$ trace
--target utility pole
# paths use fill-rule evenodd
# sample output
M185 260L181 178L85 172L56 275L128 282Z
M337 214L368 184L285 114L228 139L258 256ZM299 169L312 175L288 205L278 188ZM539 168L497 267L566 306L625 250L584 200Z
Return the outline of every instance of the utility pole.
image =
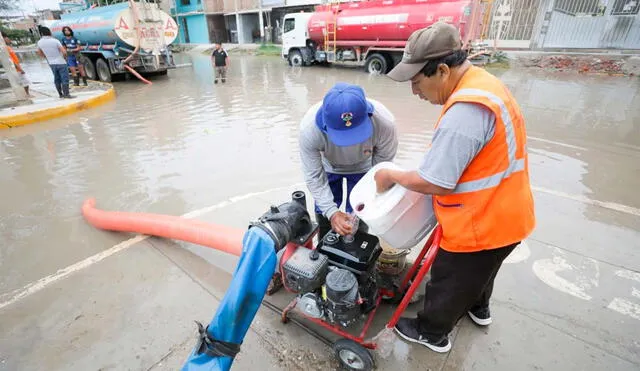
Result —
M265 41L265 33L263 15L264 14L262 8L262 0L257 0L259 8L259 20L260 36L261 43L262 45Z
M237 42L238 44L242 44L244 40L244 32L242 29L242 27L240 15L238 12L238 5L237 0L234 0L235 13L236 25L236 30ZM241 37L242 34L242 39Z
M0 39L0 60L9 79L9 81L16 97L20 101L29 101L29 99L26 92L20 83L20 79L12 60L11 61L4 39L3 35Z

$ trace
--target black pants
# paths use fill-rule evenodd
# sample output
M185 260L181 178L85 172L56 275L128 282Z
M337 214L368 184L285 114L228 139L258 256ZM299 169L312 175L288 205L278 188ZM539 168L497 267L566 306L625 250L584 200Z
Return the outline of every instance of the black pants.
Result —
M500 248L470 253L453 253L440 249L431 268L431 277L426 286L423 311L418 313L420 333L430 339L437 340L451 332L459 319L468 311L477 307L488 307L493 288L495 278L503 261L514 249L520 242Z

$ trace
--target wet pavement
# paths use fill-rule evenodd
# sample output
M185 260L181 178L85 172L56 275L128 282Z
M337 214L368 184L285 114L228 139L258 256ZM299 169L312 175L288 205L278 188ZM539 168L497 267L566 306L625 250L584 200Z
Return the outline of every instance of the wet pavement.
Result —
M194 56L192 67L172 70L167 77L154 78L152 87L130 80L116 83L117 99L98 108L35 125L0 132L0 172L5 196L0 207L0 232L4 243L0 250L0 369L40 369L47 355L57 360L50 369L121 369L176 368L190 348L191 319L207 320L225 286L210 288L229 278L185 251L192 251L223 270L232 271L234 259L184 243L185 250L152 238L58 280L55 272L109 249L131 236L97 231L83 221L79 208L85 197L96 196L100 208L179 215L203 208L201 219L243 227L272 203L283 201L302 179L297 148L297 127L303 113L339 80L362 85L370 97L382 101L396 116L401 142L396 162L409 169L417 164L426 150L439 109L411 96L409 86L351 69L315 67L293 70L277 58L233 56L227 84L214 85L208 57ZM593 76L536 71L494 70L509 85L527 118L532 181L535 191L538 227L529 240L511 256L498 279L494 296L494 325L482 331L464 320L456 332L453 351L445 358L417 349L401 362L408 369L492 369L639 369L640 359L640 195L640 81L636 78ZM36 294L19 297L29 285L53 274L54 280ZM286 335L314 349L309 335L287 326ZM281 354L270 361L273 369L296 369ZM47 74L37 75L38 64L26 65L32 81L46 83ZM265 327L256 327L255 346L269 337ZM380 360L382 370L396 365L400 359ZM220 202L256 192L263 193L224 204ZM304 358L330 356L325 348ZM266 323L276 316L264 314ZM29 355L29 347L40 350Z

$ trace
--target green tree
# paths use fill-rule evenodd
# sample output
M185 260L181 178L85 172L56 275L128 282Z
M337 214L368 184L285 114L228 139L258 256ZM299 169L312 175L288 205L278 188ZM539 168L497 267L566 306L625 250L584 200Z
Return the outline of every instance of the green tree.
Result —
M0 0L0 11L14 10L17 9L17 0Z
M34 42L34 35L30 32L25 30L21 30L9 29L4 27L0 24L0 31L2 35L10 38L11 40L19 45L29 44Z

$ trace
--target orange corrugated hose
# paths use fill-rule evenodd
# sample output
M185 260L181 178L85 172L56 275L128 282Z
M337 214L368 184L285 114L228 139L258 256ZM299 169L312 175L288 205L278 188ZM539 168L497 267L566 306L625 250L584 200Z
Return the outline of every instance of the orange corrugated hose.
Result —
M153 83L143 77L134 69L128 65L124 65L125 68L136 77L143 82L150 85Z
M237 256L241 255L244 230L231 227L168 215L99 210L95 206L95 199L89 197L82 206L82 213L86 220L96 228L113 231L136 233L184 241L208 247Z

